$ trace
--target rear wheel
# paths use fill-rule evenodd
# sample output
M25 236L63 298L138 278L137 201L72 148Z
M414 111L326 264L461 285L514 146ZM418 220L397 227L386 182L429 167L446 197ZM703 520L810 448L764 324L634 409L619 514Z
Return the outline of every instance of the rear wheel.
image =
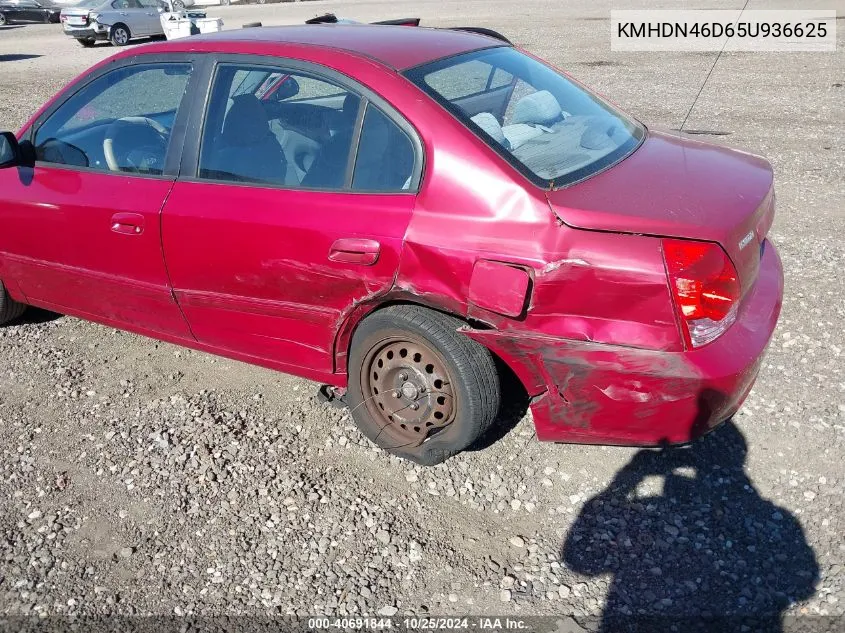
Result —
M120 22L112 27L110 34L110 41L115 46L124 46L129 43L131 36L129 28Z
M185 3L181 0L173 0L172 5L173 11L182 11L185 7Z
M96 43L94 39L87 38L85 39L78 39L79 44L86 48L93 47Z
M435 465L468 447L490 427L498 411L500 402L500 385L493 358L487 349L456 331L464 324L456 318L417 306L402 305L388 307L367 317L356 330L350 349L348 399L353 417L363 433L375 443L389 452L423 465Z
M17 318L23 314L27 306L14 300L9 296L1 281L0 284L0 325L4 324Z
M3 26L7 24L7 20L4 14L2 13L0 13L0 26Z

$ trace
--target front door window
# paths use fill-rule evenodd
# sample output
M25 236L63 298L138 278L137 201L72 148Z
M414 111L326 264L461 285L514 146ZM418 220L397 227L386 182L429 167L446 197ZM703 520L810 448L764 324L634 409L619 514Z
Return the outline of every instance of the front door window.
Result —
M185 63L162 63L128 66L100 76L74 95L54 112L37 130L34 141L37 161L111 172L125 172L143 175L162 175L174 122L189 80L192 65Z

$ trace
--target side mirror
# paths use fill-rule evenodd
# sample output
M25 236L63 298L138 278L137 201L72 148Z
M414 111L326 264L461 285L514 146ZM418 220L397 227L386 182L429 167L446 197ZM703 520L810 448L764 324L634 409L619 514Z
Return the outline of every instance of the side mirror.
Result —
M0 168L13 167L21 164L21 150L16 137L14 133L10 132L2 132L0 135Z
M281 82L275 90L275 91L270 94L267 100L276 102L285 100L297 95L301 89L296 79L290 76L281 78Z

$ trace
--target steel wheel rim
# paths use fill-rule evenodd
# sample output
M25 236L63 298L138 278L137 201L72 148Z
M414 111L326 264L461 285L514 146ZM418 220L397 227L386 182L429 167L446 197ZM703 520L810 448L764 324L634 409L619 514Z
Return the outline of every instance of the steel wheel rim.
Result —
M458 407L453 380L444 359L437 352L424 342L409 336L387 338L374 345L364 358L361 371L361 383L364 403L371 417L382 427L379 433L379 441L387 440L398 446L417 446L452 423Z

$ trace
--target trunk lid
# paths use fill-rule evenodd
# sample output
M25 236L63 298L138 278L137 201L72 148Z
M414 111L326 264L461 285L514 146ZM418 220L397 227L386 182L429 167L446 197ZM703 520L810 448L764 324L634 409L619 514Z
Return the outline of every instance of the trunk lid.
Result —
M68 7L61 10L60 19L62 23L66 23L73 26L86 26L88 23L88 17L91 10L89 7Z
M760 246L772 223L774 212L773 176L770 164L761 157L664 132L650 131L640 148L616 166L585 181L547 194L552 209L561 221L575 228L682 238L717 242L724 248L736 267L744 294L756 278L760 257Z

